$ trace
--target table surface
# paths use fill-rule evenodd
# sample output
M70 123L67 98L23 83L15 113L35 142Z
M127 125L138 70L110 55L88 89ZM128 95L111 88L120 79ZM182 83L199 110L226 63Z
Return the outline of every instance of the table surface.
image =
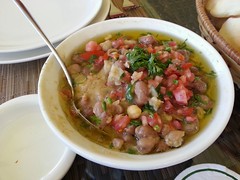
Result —
M238 122L240 118L240 104L238 100L240 97L240 91L236 86L235 91L235 102L233 112L229 122L227 126L219 138L206 150L197 156L190 160L171 167L149 171L129 171L110 168L96 164L85 159L77 155L71 167L63 179L67 180L74 179L117 179L121 180L128 179L126 180L139 179L143 180L148 179L173 179L182 171L191 165L203 163L215 163L223 165L240 174L240 123ZM141 16L162 19L176 23L188 28L197 33L200 34L198 27L197 15L195 7L195 1L191 0L131 0L135 3L140 4L139 8L124 12L129 16ZM40 59L28 62L15 64L4 64L0 65L0 104L16 97L28 94L36 94L39 74L43 65L47 58ZM116 6L121 9L122 0L113 0Z

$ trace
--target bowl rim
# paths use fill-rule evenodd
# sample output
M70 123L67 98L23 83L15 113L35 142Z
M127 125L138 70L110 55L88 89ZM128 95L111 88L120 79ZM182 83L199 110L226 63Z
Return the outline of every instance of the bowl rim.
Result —
M43 88L44 84L44 76L47 72L46 68L54 62L54 56L51 54L45 63L39 77L38 89L40 108L47 123L57 136L76 153L85 158L98 164L120 169L133 170L151 170L171 166L188 160L199 154L210 146L220 135L226 126L228 122L232 112L234 100L234 87L230 72L225 62L217 51L204 39L195 33L179 25L167 21L156 19L141 17L125 17L127 18L112 19L97 23L86 27L78 31L62 42L57 48L59 50L66 48L65 44L71 41L78 36L81 36L85 32L90 32L94 29L101 26L105 28L110 25L121 25L124 23L140 23L147 22L151 24L157 23L155 25L170 27L175 31L179 30L183 33L188 36L194 37L197 42L201 42L203 47L214 55L213 61L220 63L219 67L214 67L215 69L219 68L223 71L221 77L229 79L227 80L224 86L222 84L218 84L223 97L219 97L219 102L224 102L226 97L227 96L228 101L226 102L227 106L224 109L228 111L221 117L216 113L215 114L218 118L224 118L223 122L216 125L209 122L209 126L192 142L193 147L189 152L189 144L183 146L179 148L167 152L147 155L134 155L116 152L102 147L89 141L88 142L92 147L97 148L104 149L105 153L104 154L101 150L97 152L92 150L89 152L85 145L80 147L67 136L63 132L63 130L59 130L51 120L48 114L49 110L44 107L49 103L43 100L45 88ZM212 136L208 136L207 142L198 143L198 139L207 133L205 132L212 133ZM227 95L223 95L225 87L228 91ZM211 130L214 127L217 129L213 134ZM150 27L145 27L150 30L155 31ZM172 152L179 152L177 156ZM112 159L112 155L117 156ZM160 28L158 32L161 32Z

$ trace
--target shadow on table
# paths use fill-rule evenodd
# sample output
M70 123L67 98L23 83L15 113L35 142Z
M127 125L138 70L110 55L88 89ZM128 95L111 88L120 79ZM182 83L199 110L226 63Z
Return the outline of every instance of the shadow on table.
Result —
M177 165L167 168L153 170L147 171L136 171L122 170L99 165L90 161L84 159L79 156L77 156L74 162L75 165L71 169L66 175L63 179L64 180L73 180L77 179L82 180L172 180L181 172L188 167L192 165L192 160L187 161Z

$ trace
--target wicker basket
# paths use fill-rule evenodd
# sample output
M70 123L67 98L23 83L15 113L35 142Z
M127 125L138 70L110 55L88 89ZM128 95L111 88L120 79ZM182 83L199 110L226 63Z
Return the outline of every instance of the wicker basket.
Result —
M201 33L202 37L203 37L217 49L224 59L228 65L232 75L234 81L238 86L240 89L240 53L224 40L222 36L219 34L217 30L212 23L210 15L208 13L205 8L206 6L207 0L196 0L196 8L198 15L199 26Z

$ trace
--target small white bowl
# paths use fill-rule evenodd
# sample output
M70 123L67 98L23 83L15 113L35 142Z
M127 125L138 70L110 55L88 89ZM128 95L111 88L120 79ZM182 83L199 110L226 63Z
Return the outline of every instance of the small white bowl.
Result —
M46 124L42 116L39 106L37 93L18 97L10 100L0 105L0 148L0 179L16 179L20 180L37 179L42 179L46 180L59 179L63 178L71 166L75 158L76 154L70 150L67 146L59 140Z
M110 150L92 142L84 137L71 126L61 107L58 96L58 91L59 77L62 72L60 67L52 54L47 60L40 74L39 87L39 98L41 110L46 121L56 135L71 148L74 152L87 159L103 165L115 168L131 170L148 170L162 168L177 164L192 158L206 149L217 139L224 129L229 120L232 111L234 100L234 88L232 78L228 68L224 61L217 51L206 41L202 38L188 29L172 23L161 20L146 18L118 18L120 19L109 20L92 25L84 28L72 35L64 41L57 47L58 51L62 57L67 60L71 57L74 51L87 41L93 39L97 36L112 32L118 32L128 30L141 30L158 32L165 34L183 41L187 39L187 44L197 52L201 53L211 66L212 70L216 72L217 76L218 102L215 107L213 118L205 128L200 131L194 139L186 143L181 147L167 152L155 154L143 155L133 155Z

